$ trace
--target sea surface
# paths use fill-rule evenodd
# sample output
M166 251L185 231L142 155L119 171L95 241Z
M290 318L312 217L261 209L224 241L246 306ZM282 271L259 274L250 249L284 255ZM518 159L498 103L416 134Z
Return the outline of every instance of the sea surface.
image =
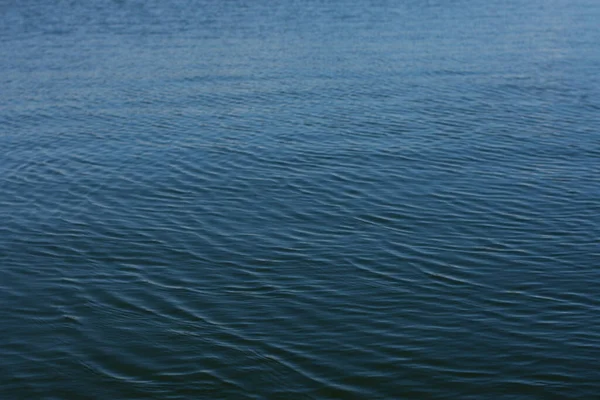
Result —
M5 0L0 3L0 399L600 399L600 3L596 0L172 0Z

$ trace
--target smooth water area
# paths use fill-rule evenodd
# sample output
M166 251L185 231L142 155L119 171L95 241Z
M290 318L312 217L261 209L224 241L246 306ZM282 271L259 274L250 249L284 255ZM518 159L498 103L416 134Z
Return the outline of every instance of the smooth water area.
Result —
M7 1L0 6L0 399L591 399L600 396L600 4L595 0L289 0Z

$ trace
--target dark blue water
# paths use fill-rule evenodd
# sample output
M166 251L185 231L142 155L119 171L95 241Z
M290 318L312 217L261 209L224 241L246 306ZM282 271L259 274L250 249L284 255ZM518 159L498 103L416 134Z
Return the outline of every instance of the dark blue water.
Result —
M422 0L144 1L3 1L0 8L0 399L600 399L600 3L595 0Z

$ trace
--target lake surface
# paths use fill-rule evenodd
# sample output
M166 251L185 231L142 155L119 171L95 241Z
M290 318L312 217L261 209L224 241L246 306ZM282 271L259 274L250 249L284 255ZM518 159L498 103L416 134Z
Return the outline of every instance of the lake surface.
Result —
M600 395L600 4L595 0L436 0L129 1L4 1L0 10L0 399L592 399Z

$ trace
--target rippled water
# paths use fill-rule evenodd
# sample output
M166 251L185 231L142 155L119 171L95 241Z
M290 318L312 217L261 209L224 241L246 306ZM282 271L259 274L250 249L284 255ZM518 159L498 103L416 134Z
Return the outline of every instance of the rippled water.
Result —
M23 1L0 4L0 397L4 399L368 399L597 398L600 390L600 5L596 0L390 1L380 0L187 1Z

